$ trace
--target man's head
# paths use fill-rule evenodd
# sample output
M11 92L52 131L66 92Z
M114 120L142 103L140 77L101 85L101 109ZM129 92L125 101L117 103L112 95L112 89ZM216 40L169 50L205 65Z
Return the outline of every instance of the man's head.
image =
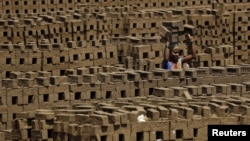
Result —
M170 50L170 59L175 62L177 62L179 58L180 54L180 50L181 50L177 43L175 44L170 44L169 48Z

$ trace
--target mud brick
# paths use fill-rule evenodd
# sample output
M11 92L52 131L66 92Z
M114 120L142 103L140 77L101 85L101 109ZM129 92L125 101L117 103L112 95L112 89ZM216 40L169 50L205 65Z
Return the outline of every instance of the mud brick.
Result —
M239 109L241 114L244 115L249 115L249 106L244 105L240 105Z
M96 114L103 115L107 116L108 118L109 124L118 125L120 125L120 116L117 114L110 113L106 112L98 111L93 112Z
M83 78L83 82L88 83L96 83L97 81L97 76L94 74L83 74L82 77Z
M102 72L103 72L103 68L98 66L92 66L90 67L89 68L89 73L92 74L96 74Z
M250 119L249 116L240 116L240 124L249 124L250 122L249 123Z
M160 112L154 109L147 109L147 117L148 117L153 121L159 120L160 116Z
M74 69L66 69L65 71L65 75L76 75L77 73L78 72Z
M88 90L87 89L86 94L83 99L89 99L87 100L92 99L90 100L96 99L100 99L101 97L101 91L99 90Z
M9 88L16 88L19 86L17 84L17 80L15 79L2 79L2 87Z
M221 106L215 103L209 103L209 106L213 112L215 112L216 115L218 115L218 117L225 117L226 115L225 111L228 109L228 106Z
M188 107L176 106L172 107L178 109L178 114L184 114L180 116L182 116L187 119L191 119L193 115L193 109L192 109Z
M53 43L51 44L53 49L56 50L64 51L66 48L64 44L60 43ZM60 51L59 53L61 53Z
M187 119L186 121L185 119L183 120L179 120L168 123L170 124L170 129L168 130L172 131L176 131L174 132L169 132L171 133L170 135L170 139L174 139L179 140L177 139L181 137L177 134L181 133L182 134L182 138L185 139L193 138L194 133L193 132L193 128L192 124L189 123ZM186 126L183 126L184 125Z
M17 81L18 86L21 87L34 87L32 86L36 84L34 81L34 79L22 78L18 78Z
M202 77L210 75L210 70L209 69L211 68L207 67L198 67L197 70L197 75L198 77Z
M50 52L44 52L42 53L43 57L43 63L42 61L43 65L47 65L58 64L60 63L60 58L57 56L60 56L60 52L58 50L54 50Z
M159 27L159 32L160 36L164 37L165 38L169 39L171 35L171 31L166 27L162 25Z
M154 77L152 72L140 70L137 70L136 73L139 73L141 79L144 80L152 80Z
M14 121L12 120L16 119L16 113L24 111L23 110L23 109L21 105L8 105L7 114L8 119L7 124L7 128L9 128L7 129L12 128L11 121Z
M155 79L151 79L153 80L142 80L143 84L143 86L145 89L149 89L156 87L157 87L157 80ZM154 89L152 89L152 90L153 90Z
M132 52L137 53L146 52L150 52L151 50L151 46L149 45L135 45L133 46L132 47Z
M197 55L197 61L210 61L211 59L211 55L206 53L200 53L198 54Z
M189 86L185 86L183 87L187 88L188 92L192 95L195 96L201 95L202 93L202 91L201 87L197 86L193 85L195 86L190 85Z
M103 115L91 114L90 117L92 120L92 124L95 125L107 126L109 124L108 117Z
M173 89L162 87L157 87L153 89L153 95L161 97L174 97L174 93Z
M202 116L205 117L210 117L211 113L211 111L209 107L207 106L203 106L202 111Z
M226 71L225 67L221 67L215 66L214 67L210 67L210 74L216 76L225 76L226 75Z
M101 98L106 99L115 99L117 95L117 91L113 90L108 90L104 91L101 91Z
M54 101L65 101L69 100L69 85L67 84L61 84L54 87Z
M229 108L229 113L239 114L239 105L232 103L228 102L230 103L227 104Z
M83 81L83 77L80 75L68 75L68 82L71 83L82 83Z
M41 139L45 139L48 140L49 139L49 135L48 130L44 129L45 130L31 130L31 138L35 140Z
M159 79L167 79L168 78L170 74L169 75L170 71L163 69L155 69L153 70L152 71L154 75L154 78Z
M174 94L173 92L174 96L178 96L182 97L184 93L184 91L187 91L187 88L183 87L170 87L170 89L173 89Z
M241 74L249 74L250 72L250 66L248 65L242 65L240 66L241 68Z
M22 99L23 93L23 89L19 88L14 88L16 89L6 89L6 96L7 100L6 104L10 106L13 105L18 105L23 104L23 97Z
M24 73L22 72L17 72L19 71L15 72L10 72L9 77L12 79L24 78Z
M37 77L36 80L36 84L44 86L49 86L50 84L50 78L48 77Z
M117 94L116 98L126 98L131 97L131 91L128 89L116 88Z
M40 123L38 122L44 120L43 123L45 121L46 123L46 119L47 120L49 124L50 120L53 120L55 116L54 112L52 110L48 110L40 109L41 110L37 110L35 114L35 118L40 121L37 122Z
M45 94L41 94L37 95L39 96L38 100L39 98L39 105L38 103L39 107L39 108L48 109L50 109L52 104L54 103L54 95L53 94L43 93Z
M103 65L102 68L103 68L103 72L111 73L112 72L117 72L120 70L115 66L107 65Z
M77 75L88 74L89 74L89 69L84 67L80 68L76 68L77 74Z
M131 88L136 89L140 88L144 88L144 86L143 81L139 80L140 81L132 81L133 83L133 85L130 85ZM250 90L249 89L249 91L250 91Z
M177 69L175 70L171 70L170 73L171 78L172 77L176 77L181 79L185 78L185 72L181 69Z
M214 77L214 82L215 84L222 83L241 83L242 81L242 77L244 76L231 75L227 75L222 77L218 76Z
M72 62L80 61L84 58L82 58L82 53L81 55L82 48L77 48L69 50L69 61Z
M197 78L197 69L194 69L190 68L192 69L187 69L183 70L185 71L185 77L187 78L188 77L193 78Z
M73 32L76 33L83 33L84 30L84 26L81 20L71 20L71 25L73 28Z
M70 98L69 99L71 103L76 103L81 101L84 97L85 95L86 97L86 92L82 90L80 91L81 90L77 91L70 92L69 96Z
M180 86L185 86L186 84L186 80L185 79L173 78L169 78L165 80L164 81L164 87Z
M181 32L181 30L183 27L183 22L180 20L174 20L172 21L163 21L162 24L163 26L168 27L177 27Z
M196 28L195 26L187 24L184 24L184 31L190 34L191 35L195 35L197 33Z
M97 20L96 19L92 19L91 18L83 20L84 29L88 31L89 30L97 30Z
M95 47L91 48L93 49L93 56L94 54L93 58L94 60L97 59L102 59L106 58L105 47Z
M148 64L147 59L143 59L133 58L137 60L134 61L133 69L137 70L141 70L145 71L148 70L148 66L147 62Z
M0 106L0 109L4 111L0 115L1 116L1 120L0 119L1 123L8 122L8 112L7 109L5 105L4 107L3 106ZM1 126L0 126L0 129L1 129ZM3 107L3 108L2 107Z
M71 33L66 33L68 32L64 33L61 33L60 36L61 43L66 43L70 40L73 40L73 35L72 37ZM54 43L58 43L56 40ZM60 41L59 40L59 42L60 42Z
M68 125L68 134L72 136L76 136L80 133L84 134L83 133L89 134L87 133L92 133L94 132L89 132L85 133L87 132L83 130L86 130L93 131L93 127L89 126L89 124L85 125L80 125L72 123ZM86 128L83 128L84 127Z
M228 75L241 75L241 67L237 65L230 65L225 67Z
M145 88L140 88L142 89L134 88L136 89L131 89L130 96L131 97L139 97L146 96L145 93L146 95Z
M130 71L125 72L127 73L128 79L130 81L139 81L140 79L140 74L138 72Z
M115 58L107 58L106 60L106 64L109 65L114 65L119 63L118 57L113 57Z
M89 90L90 88L90 84L86 83L80 83L76 84L69 84L69 91L72 92L82 92L86 90Z
M11 33L12 35L11 31L11 27L6 26L8 27L1 26L0 28L2 32L3 31L0 35L0 37L11 37L12 36ZM6 23L7 25L7 22Z
M50 84L53 85L59 85L65 83L69 82L68 81L68 77L66 76L51 76L50 79Z
M250 90L250 83L248 82L242 82L243 86L244 84L246 88L246 92L249 92Z
M193 104L189 106L191 107L189 108L192 108L194 112L194 115L202 115L202 109L203 107L199 105Z
M98 73L98 77L97 75L99 81L109 83L111 81L111 77L110 74L106 73Z
M26 130L30 128L30 126L29 128L27 121L28 123L27 119L15 119L13 122L12 120L13 128L19 130L20 131L21 130L25 130L26 128Z
M100 66L104 64L107 65L107 59L105 58L101 59L97 59L93 60L93 64L94 62L93 66Z
M36 71L40 70L42 62L42 52L35 52L29 51L28 58L29 56L28 60L29 70L33 71L37 70Z
M111 78L110 76L112 82L126 82L127 80L127 74L125 73L110 73Z
M17 51L19 51L15 54L18 55L21 53L25 54L27 52L23 52L25 51L25 45L22 43L13 43L13 50ZM19 57L20 57L20 56L19 55Z
M212 95L216 94L216 87L211 85L205 85L207 84L203 85L200 85L200 86L202 90L202 94L208 95Z
M214 87L215 85L216 93L217 94L221 94L230 95L231 93L231 87L229 85L225 84L213 84Z
M6 65L4 66L11 65L15 65L15 52L12 52L2 51L0 52L1 58L0 57L1 61L0 63L2 64L0 65Z

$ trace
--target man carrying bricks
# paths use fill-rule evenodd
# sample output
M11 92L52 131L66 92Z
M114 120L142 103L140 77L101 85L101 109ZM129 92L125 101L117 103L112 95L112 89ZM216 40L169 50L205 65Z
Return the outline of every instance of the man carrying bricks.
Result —
M178 42L172 42L168 43L168 39L167 38L162 36L161 41L162 42L163 42L166 44L164 50L162 65L162 68L165 69L171 70L172 69L180 69L188 67L193 67L191 61L196 58L196 53L194 49L193 42L193 38L190 34L186 34L186 38L185 43L187 47L187 53L189 53L185 56L180 56L180 52L181 50ZM186 63L186 66L183 66L184 63Z

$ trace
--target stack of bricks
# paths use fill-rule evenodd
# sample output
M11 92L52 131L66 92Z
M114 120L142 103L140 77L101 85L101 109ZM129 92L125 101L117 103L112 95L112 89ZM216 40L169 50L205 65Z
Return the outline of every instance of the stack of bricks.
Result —
M175 42L173 43L179 42L183 42L185 40L184 29L183 21L179 20L174 20L172 21L163 21L162 24L165 28L166 27L170 32L170 36L166 38L170 39L169 40L169 42Z
M105 39L107 39L105 40L110 39L110 31L112 22L111 20L112 18L108 16L109 15L104 13L102 14L98 14L96 18L97 18L97 31L98 39L100 40Z
M84 40L87 46L93 46L97 47L107 45L109 42L111 33L114 31L118 39L126 36L127 35L141 39L150 37L157 35L159 25L165 22L170 23L183 22L198 27L198 34L194 37L195 45L201 46L195 49L199 53L204 53L206 48L211 46L211 47L223 45L232 45L235 51L234 58L234 64L247 63L248 58L246 51L247 46L246 39L248 32L244 30L246 26L247 12L229 12L230 8L226 9L228 5L224 5L221 3L213 3L212 9L197 9L181 10L177 9L161 11L157 10L141 11L134 12L132 7L116 8L108 8L104 10L108 12L107 14L103 14L101 9L95 13L93 11L94 9L84 6L90 12L80 13L84 10L79 9L70 13L60 13L52 12L46 15L25 17L20 16L16 17L11 15L12 18L6 21L2 21L3 34L1 38L3 38L2 42L15 44L24 43L24 45L35 43L39 45L44 40L48 40L50 44L57 43L61 43L65 44L69 41L73 41L80 42ZM127 60L131 60L127 55L126 53L119 54L119 52L125 52L128 45L124 45L124 47L118 47L118 56L119 62L123 63ZM201 62L199 66L213 66L215 61L213 57L211 62L207 59L202 59L203 55L201 57L197 62ZM232 35L238 29L244 33L244 35L239 34L235 40ZM227 59L225 64L231 64L231 57ZM238 22L233 21L232 17L239 19ZM160 16L159 13L167 15L165 18ZM156 61L157 67L159 67L159 60ZM119 31L112 29L118 27ZM99 65L98 60L94 64ZM242 6L237 6L238 10ZM213 21L214 17L219 17L214 20ZM120 18L116 16L120 14ZM177 38L181 38L184 36L180 36ZM106 30L110 28L113 30ZM120 13L126 11L122 14ZM246 44L243 45L242 42Z
M221 45L217 47L208 47L205 49L205 53L209 54L210 56L211 54L211 66L225 66L232 65L234 64L233 60L234 61L233 55L234 51L233 50L233 46L225 45Z
M243 104L247 102L239 97L229 97L225 99L208 98L189 101L185 101L184 99L160 98L152 96L147 99L142 97L139 99L127 99L126 102L121 99L114 100L112 104L107 102L91 102L84 104L78 104L69 109L69 108L64 109L44 110L41 109L28 112L18 112L16 115L17 119L13 120L12 131L2 131L1 139L6 140L20 140L31 139L35 140L39 139L52 140L77 140L81 139L90 140L98 140L102 141L115 139L128 141L139 139L152 140L161 139L166 140L191 139L204 140L206 136L207 125L212 124L245 124L249 123L249 118L247 118L250 108ZM137 118L142 115L145 117L146 121L140 122ZM138 106L130 105L137 101ZM242 119L239 122L238 118ZM142 99L144 102L140 103ZM232 116L236 114L238 116ZM206 119L206 122L202 121Z
M233 25L234 25L235 43L235 48L234 53L235 63L237 64L244 63L248 63L248 49L249 44L248 43L249 37L248 24L249 15L247 11L236 11L231 14L233 15L235 19ZM242 7L244 7L243 4Z
M73 19L73 15L71 14L67 14L63 15L58 15L59 23L57 23L57 29L59 25L59 32L58 32L60 35L61 42L59 43L67 43L68 41L72 41L74 36L73 35L74 31L73 33L73 28L71 22ZM53 37L51 40L51 43L55 43L53 41ZM54 27L52 28L48 28L53 31L53 28L56 28Z
M76 15L76 16L75 18L73 14L74 19L70 20L71 28L72 26L72 31L73 41L78 42L83 41L84 39L84 34L83 36L84 30L84 25L82 24L82 20L80 19L80 15Z
M7 20L1 20L0 23L1 23L0 27L1 31L2 31L0 35L1 41L1 43L6 43L4 44L12 43L12 32L10 31L12 31L11 27L7 26L8 24Z
M94 67L78 69L69 69L65 71L65 76L52 76L51 72L41 71L36 73L30 72L25 74L21 72L10 72L10 79L4 79L2 83L3 86L1 98L3 103L2 110L3 110L1 128L11 128L13 120L18 119L20 111L31 111L38 108L51 109L51 106L64 106L74 104L78 104L85 100L112 99L130 98L137 97L147 97L152 91L152 95L163 98L183 97L184 91L188 91L193 97L202 95L213 96L236 96L247 95L250 91L246 88L250 85L247 83L242 83L242 79L246 82L249 75L249 66L214 67L208 68L200 68L191 70L187 70L184 74L180 72L174 72L163 70L156 70L152 72L142 71L136 71L118 72L119 68L104 66L106 67ZM38 138L34 133L34 135L26 134L27 132L36 133L43 139L50 138L54 138L51 134L54 123L53 121L50 126L42 125L35 129L30 129L30 126L24 126L13 131L13 134L17 132L20 137L14 139L24 139L30 136L30 138ZM179 116L188 118L192 112L186 108L172 105L172 108L177 109ZM210 107L218 109L214 111L220 116L224 117L226 113L221 113L225 107L221 107L215 104L211 104ZM157 120L157 114L151 114L157 112L151 107L147 115L152 119ZM184 77L188 87L176 87L183 78ZM179 127L173 125L175 129L186 131L186 129ZM97 74L102 75L106 79L96 78ZM22 124L26 120L21 120L17 122ZM186 133L185 137L190 137L190 133ZM107 136L108 139L110 135L102 134L103 136ZM179 82L173 83L179 78ZM178 135L172 138L180 138ZM177 117L172 114L171 118ZM102 83L95 83L99 80ZM184 109L190 112L183 112ZM160 83L161 78L164 83ZM139 132L136 136L141 136ZM232 79L232 77L237 78L239 79ZM241 77L241 69L243 73ZM246 107L242 107L246 111ZM160 72L162 77L159 77ZM45 121L50 119L45 118ZM41 122L40 120L35 122Z
M92 17L95 15L87 13L86 15L85 13L85 19L83 19L84 31L84 40L86 40L91 47L92 43L93 42L98 44L98 40L97 27L97 19Z
M134 69L145 70L147 70L147 61L146 59L150 58L148 59L152 58L151 46L149 45L136 45L138 46L134 45L136 46L132 46L132 52L131 57L132 55L135 64Z

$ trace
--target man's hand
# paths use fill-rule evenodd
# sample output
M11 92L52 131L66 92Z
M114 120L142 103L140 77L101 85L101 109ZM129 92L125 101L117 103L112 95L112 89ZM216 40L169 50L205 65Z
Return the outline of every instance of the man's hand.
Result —
M167 43L168 39L165 37L161 36L160 42L163 43Z
M192 42L193 42L193 36L189 35L191 34L186 34L186 37L187 41Z

